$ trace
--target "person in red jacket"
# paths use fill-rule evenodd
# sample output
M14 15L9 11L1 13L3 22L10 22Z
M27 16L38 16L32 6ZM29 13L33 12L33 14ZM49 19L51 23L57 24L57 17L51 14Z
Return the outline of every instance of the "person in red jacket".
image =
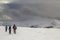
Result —
M14 34L16 34L16 30L17 28L15 24L14 24L13 28Z

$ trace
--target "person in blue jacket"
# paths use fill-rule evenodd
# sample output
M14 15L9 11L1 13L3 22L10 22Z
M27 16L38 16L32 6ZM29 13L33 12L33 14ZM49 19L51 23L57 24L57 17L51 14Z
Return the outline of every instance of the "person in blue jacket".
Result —
M11 26L9 26L9 34L11 34Z
M5 31L6 33L7 31L7 26L6 24Z

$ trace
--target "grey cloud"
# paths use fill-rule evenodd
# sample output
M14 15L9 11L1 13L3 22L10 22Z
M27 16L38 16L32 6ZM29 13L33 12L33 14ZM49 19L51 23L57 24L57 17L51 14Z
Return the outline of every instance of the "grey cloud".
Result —
M9 4L5 4L11 9L19 9L24 5L16 3L11 3Z
M41 17L53 18L57 18L60 19L60 1L58 0L57 1L53 0L16 0L12 3L8 4L4 4L3 8L4 6L4 11L3 9L1 13L0 14L1 14L0 17L2 15L6 15L12 18L14 22L15 21L18 21L22 23L23 24L25 24L25 22L27 26L29 23L32 24L40 24L41 20L42 19L44 22L44 20L47 21L45 19L41 18ZM49 21L48 18L47 20Z
M31 14L33 14L35 13L35 14L46 17L60 17L60 10L59 12L60 8L60 0L14 0L14 2L21 4L23 4L26 9L27 7L27 9L32 11L35 12Z

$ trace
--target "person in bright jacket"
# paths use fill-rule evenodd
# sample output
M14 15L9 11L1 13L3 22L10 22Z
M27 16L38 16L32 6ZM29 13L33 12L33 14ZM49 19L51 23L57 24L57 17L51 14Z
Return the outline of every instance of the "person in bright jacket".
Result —
M17 28L15 24L14 24L13 28L14 34L16 34L16 30Z

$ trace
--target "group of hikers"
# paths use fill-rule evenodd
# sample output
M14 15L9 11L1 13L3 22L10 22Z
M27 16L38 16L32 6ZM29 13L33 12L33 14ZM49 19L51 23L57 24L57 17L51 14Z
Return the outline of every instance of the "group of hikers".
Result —
M5 31L6 33L8 29L9 30L9 34L11 34L11 26L7 27L7 26L6 24ZM15 33L16 35L16 30L17 28L15 24L14 24L12 28L13 28L14 35Z

